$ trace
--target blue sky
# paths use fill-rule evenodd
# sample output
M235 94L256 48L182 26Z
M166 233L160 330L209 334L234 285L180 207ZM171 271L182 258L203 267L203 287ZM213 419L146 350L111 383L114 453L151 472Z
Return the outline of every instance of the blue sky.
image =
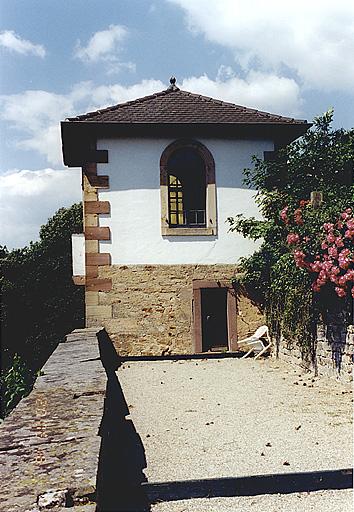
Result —
M69 116L139 97L165 88L171 75L175 75L181 88L276 113L310 119L331 107L335 107L335 125L350 128L354 123L354 3L350 0L280 2L276 0L209 0L61 0L0 0L0 123L1 135L0 158L0 213L3 220L0 235L0 243L16 248L36 239L40 225L62 205L66 206L80 199L79 174L74 170L64 170L60 152L59 121Z

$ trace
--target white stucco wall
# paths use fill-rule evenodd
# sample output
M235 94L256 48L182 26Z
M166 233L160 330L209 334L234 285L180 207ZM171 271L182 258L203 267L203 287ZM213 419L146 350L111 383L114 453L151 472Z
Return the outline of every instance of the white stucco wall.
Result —
M197 139L211 151L215 161L217 200L217 216L218 232L217 236L168 236L162 237L160 223L160 172L159 163L162 152L174 140L166 139L107 139L98 141L97 149L108 149L109 164L98 164L98 175L109 175L110 190L99 190L99 200L111 202L111 215L100 215L100 226L109 226L111 231L111 240L107 242L100 242L100 252L110 252L112 257L112 264L194 264L235 263L240 257L252 253L256 247L254 243L228 231L227 218L243 212L246 216L260 216L253 198L255 191L248 190L243 184L243 169L252 165L251 160L252 155L263 157L263 151L272 151L274 147L272 141Z
M71 238L72 244L72 276L85 276L85 238L84 234L72 234Z

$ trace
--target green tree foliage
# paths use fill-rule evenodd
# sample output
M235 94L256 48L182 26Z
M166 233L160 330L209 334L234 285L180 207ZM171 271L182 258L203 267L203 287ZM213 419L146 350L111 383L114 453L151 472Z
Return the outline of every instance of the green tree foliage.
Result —
M60 208L56 213L40 230L39 241L21 249L17 249L10 252L4 247L0 247L0 274L2 293L1 315L2 335L1 345L2 401L2 415L17 403L18 399L29 389L38 371L58 344L68 332L75 328L84 326L84 303L82 287L75 286L72 281L71 258L71 234L82 232L82 204L74 204L71 208Z
M287 206L292 213L298 208L300 203L309 200L312 191L321 191L323 195L323 203L317 210L307 206L304 210L307 234L310 234L308 248L314 251L319 249L321 228L324 222L335 222L342 211L354 205L353 171L354 167L354 130L333 130L331 126L333 114L332 109L320 117L315 119L313 127L302 138L279 150L274 155L274 159L267 161L254 157L254 167L245 170L245 182L250 188L258 190L256 200L264 219L244 218L241 214L229 219L231 230L242 234L246 237L255 240L262 240L261 248L250 257L242 260L244 275L243 282L252 298L265 310L269 322L278 336L282 333L289 335L303 346L305 352L312 349L318 308L316 306L311 288L313 278L306 269L297 268L286 240L289 229L280 217L281 211ZM328 303L326 297L316 296L319 302Z

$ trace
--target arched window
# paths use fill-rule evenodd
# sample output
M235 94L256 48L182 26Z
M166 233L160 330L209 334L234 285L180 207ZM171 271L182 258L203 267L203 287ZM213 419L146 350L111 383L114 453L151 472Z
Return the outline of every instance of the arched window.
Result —
M205 146L196 141L179 140L169 145L162 154L160 163L162 222L161 226L163 235L188 235L192 234L205 235L216 235L215 167L213 157Z
M193 147L181 147L171 154L167 162L168 182L168 219L170 227L206 227L206 174L204 161Z

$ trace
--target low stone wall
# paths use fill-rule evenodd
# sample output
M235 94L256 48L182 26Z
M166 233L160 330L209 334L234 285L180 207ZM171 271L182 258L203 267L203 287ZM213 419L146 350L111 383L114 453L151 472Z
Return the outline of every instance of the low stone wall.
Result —
M97 328L78 330L67 336L66 341L58 346L43 368L43 375L38 377L33 390L28 397L24 398L0 426L0 474L1 482L0 512L37 512L42 510L65 511L67 507L76 512L93 512L96 508L93 498L96 487L96 478L101 438L97 435L102 417L106 384L106 374L101 362L96 335Z
M303 359L300 348L284 340L281 341L279 347L279 356L290 363L302 366L314 371L319 375L336 378L345 382L351 382L353 379L354 338L354 330L352 325L347 329L339 325L330 325L332 326L318 325L315 361L310 362Z
M319 326L316 351L317 365L319 374L334 376L346 381L353 381L353 366L354 344L354 331L352 325L348 330L344 328L340 328L336 336L332 337L333 331L333 327L329 327ZM332 329L332 333L328 331Z
M100 278L112 278L112 290L108 292L86 292L87 315L86 320L88 326L103 325L109 333L120 355L190 354L194 352L193 345L193 280L218 281L226 281L230 283L237 273L236 265L147 265L119 266L100 266ZM236 319L238 339L242 339L255 331L263 322L263 317L247 298L240 295L237 301L238 314Z

